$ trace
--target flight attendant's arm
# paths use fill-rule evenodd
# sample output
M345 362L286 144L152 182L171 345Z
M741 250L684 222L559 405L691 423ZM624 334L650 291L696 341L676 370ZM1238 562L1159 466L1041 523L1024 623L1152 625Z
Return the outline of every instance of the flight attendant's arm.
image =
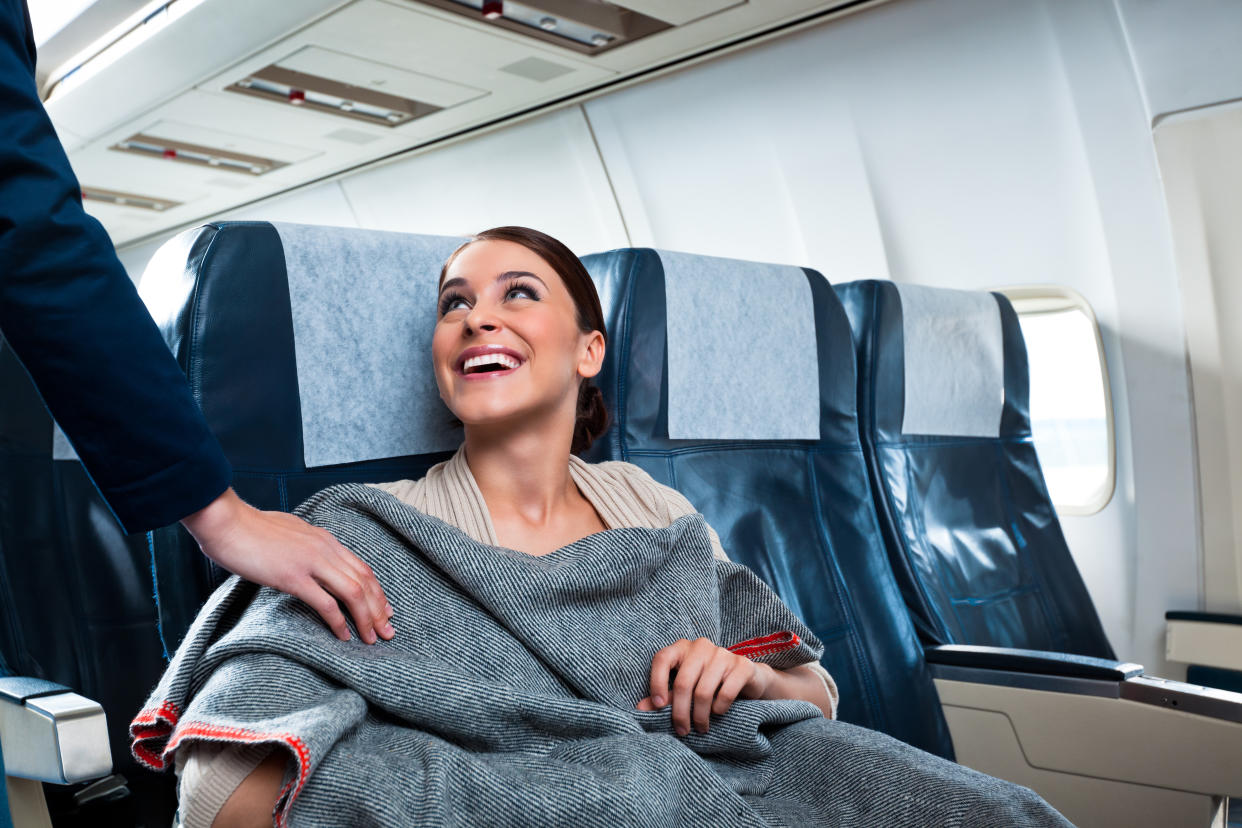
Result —
M201 414L178 367L120 263L102 226L83 211L79 186L36 91L34 46L25 0L0 0L0 330L33 378L46 404L73 444L90 476L124 528L133 533L182 520L209 556L231 571L298 596L316 608L338 635L349 636L335 597L345 601L364 640L373 641L376 630L391 638L382 590L367 567L324 532L284 513L262 512L244 504L230 489L231 468Z

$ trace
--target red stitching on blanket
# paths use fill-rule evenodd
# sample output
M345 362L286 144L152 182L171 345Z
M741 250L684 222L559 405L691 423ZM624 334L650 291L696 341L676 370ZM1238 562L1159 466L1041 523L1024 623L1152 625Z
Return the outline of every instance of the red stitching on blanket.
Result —
M146 742L164 737L172 732L180 718L181 713L176 704L166 700L156 707L143 709L130 724L131 749L136 758L153 770L164 770L165 763L161 755L149 747Z
M292 748L299 761L299 770L296 778L283 787L276 802L284 802L275 817L275 825L281 828L285 825L288 813L304 785L310 772L310 753L301 739L289 733L266 733L240 728L215 725L202 722L191 722L179 726L163 752L165 757L174 751L186 737L193 737L249 743L279 741Z
M775 633L746 640L727 647L729 651L752 660L758 657L784 651L795 648L801 644L799 636L791 631L780 631Z

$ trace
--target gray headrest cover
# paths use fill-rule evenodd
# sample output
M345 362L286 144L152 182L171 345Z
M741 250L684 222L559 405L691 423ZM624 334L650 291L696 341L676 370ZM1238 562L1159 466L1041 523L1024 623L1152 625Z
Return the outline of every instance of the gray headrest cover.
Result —
M292 312L306 467L320 466L456 449L462 439L460 430L449 426L451 414L439 398L431 361L431 340L437 316L437 280L442 263L464 239L330 227L275 223L284 248Z
M1004 403L1004 358L1001 322L997 300L989 293L897 284L903 315L905 377L905 403L902 428L903 434L978 437L998 437Z
M820 407L818 362L813 300L807 275L801 268L663 251L659 251L664 271L667 316L668 378L668 426L670 439L818 439Z

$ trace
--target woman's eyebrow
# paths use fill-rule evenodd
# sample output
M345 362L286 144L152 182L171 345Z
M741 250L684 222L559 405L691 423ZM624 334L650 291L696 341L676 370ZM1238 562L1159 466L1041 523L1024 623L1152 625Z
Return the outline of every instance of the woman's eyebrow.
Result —
M546 282L536 275L527 271L506 271L498 275L494 281L498 282L503 281L508 281L521 278L532 278L538 281L547 288ZM440 289L441 293L450 288L465 286L468 282L462 277L455 277L445 281Z
M521 278L532 278L540 282L546 289L547 285L541 278L531 272L523 271L507 271L498 275L495 281L508 281Z

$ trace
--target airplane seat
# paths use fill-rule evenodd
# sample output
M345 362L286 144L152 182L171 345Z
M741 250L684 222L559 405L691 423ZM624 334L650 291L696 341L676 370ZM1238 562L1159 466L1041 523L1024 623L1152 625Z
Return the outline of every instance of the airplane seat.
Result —
M142 278L139 291L185 373L208 422L234 467L233 487L244 500L262 509L290 510L313 493L331 484L416 478L453 452L462 439L437 395L426 355L434 322L438 269L461 239L258 222L220 222L185 231L158 249ZM0 654L21 673L48 675L78 687L78 672L39 670L30 660L13 663L19 654L42 651L72 667L77 659L102 676L97 694L122 737L114 753L119 769L130 764L127 727L207 596L227 575L204 556L179 524L125 542L141 548L137 575L121 567L110 515L87 510L76 490L78 522L55 529L57 517L50 513L59 495L50 478L52 426L45 414L42 421L5 427L0 449L16 461L0 463L1 506L15 510L0 517L0 576L18 601L0 600ZM144 790L144 811L133 824L170 825L175 807L175 777L147 772L153 786ZM76 630L96 607L114 606L123 595L126 616L114 609L114 621L129 625L115 642L103 642ZM22 560L41 569L12 582L14 553L20 549ZM48 643L41 650L12 637L19 633ZM402 390L399 385L413 375L423 385ZM358 417L386 402L378 416ZM3 416L17 408L6 399ZM17 828L41 823L18 820ZM5 688L0 684L0 716Z
M428 388L396 390L403 355L420 368L429 349L440 265L462 239L264 222L218 222L185 231L161 246L144 272L139 291L185 373L207 421L234 468L233 488L245 502L262 509L289 511L318 490L341 482L372 482L421 477L430 466L450 456L461 440L437 394L429 367L418 378L432 381L429 407L375 410L384 389L360 386L364 371L392 365L393 382L384 375L373 379L404 399L428 396ZM170 653L176 647L204 599L228 574L204 557L180 524L152 533L161 633ZM392 301L379 305L384 289L392 289ZM400 310L413 303L409 319L400 319ZM431 415L439 419L429 426L420 422Z
M588 455L591 461L622 460L639 465L655 479L682 492L716 530L729 557L753 569L809 626L826 645L822 664L838 682L840 719L884 732L930 752L951 758L953 751L915 632L907 617L879 541L855 419L853 370L847 320L826 279L811 270L643 249L621 249L582 258L603 296L610 339L605 364L597 380L615 420Z
M1030 435L1028 359L1017 317L1007 299L998 294L903 285L886 281L862 281L836 286L853 328L858 361L859 423L885 542L907 604L925 643L982 645L1054 651L1108 659L1115 656L1061 530Z
M860 431L884 543L910 613L923 640L959 762L1034 788L1078 825L1215 826L1223 816L1223 799L1242 793L1242 694L1147 676L1140 665L1117 662L1063 537L1030 436L1026 348L1013 306L1000 294L921 287L871 280L836 286L853 332Z
M0 700L0 752L12 776L0 790L0 824L10 816L2 793L14 787L13 807L27 812L47 806L59 824L91 824L143 814L152 776L128 756L127 710L146 698L152 672L159 673L164 663L154 623L149 554L145 537L126 537L76 458L60 459L53 447L53 423L31 379L5 341L0 337L0 554ZM106 727L103 710L116 711L106 722L107 738L102 746L79 741L72 733L74 719L93 733ZM91 755L87 764L75 764L69 754L81 748ZM76 714L63 707L70 696L82 700ZM60 759L40 752L44 747L63 754ZM121 775L90 783L113 770ZM53 702L62 707L62 715L52 712Z

